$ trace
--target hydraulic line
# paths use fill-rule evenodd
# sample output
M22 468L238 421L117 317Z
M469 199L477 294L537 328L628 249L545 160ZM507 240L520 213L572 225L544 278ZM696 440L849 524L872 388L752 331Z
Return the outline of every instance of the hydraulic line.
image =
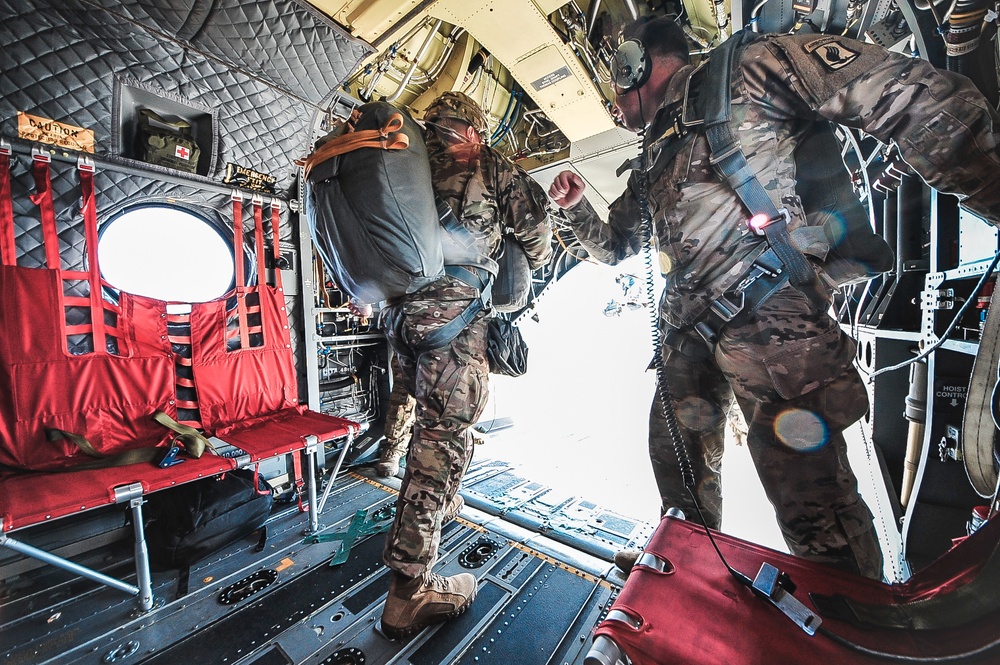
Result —
M974 63L972 54L979 46L984 20L987 13L987 4L981 0L957 0L946 17L946 24L942 26L946 52L946 69L969 76Z

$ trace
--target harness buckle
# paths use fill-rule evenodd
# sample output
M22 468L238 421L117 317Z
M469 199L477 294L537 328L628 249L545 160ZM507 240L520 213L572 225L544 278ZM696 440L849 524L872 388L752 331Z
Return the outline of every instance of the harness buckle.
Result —
M0 137L0 155L5 155L9 156L12 155L12 148L11 144L4 139Z
M724 293L712 302L708 309L725 323L729 323L745 309L745 296L742 290L737 290ZM736 296L738 302L729 299L730 294Z
M32 147L32 160L42 163L51 163L51 155L46 151L38 147Z
M756 235L762 237L766 236L766 229L773 224L779 222L784 221L786 224L790 222L790 215L786 207L778 210L778 216L774 217L770 217L765 213L758 213L753 215L747 222L749 230Z

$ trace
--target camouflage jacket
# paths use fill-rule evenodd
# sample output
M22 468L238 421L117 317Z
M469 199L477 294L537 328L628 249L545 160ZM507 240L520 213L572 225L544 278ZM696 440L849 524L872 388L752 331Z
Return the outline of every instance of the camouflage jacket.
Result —
M478 144L445 145L431 128L425 135L431 165L432 181L436 195L449 205L462 225L470 233L465 237L452 237L466 257L460 263L494 268L502 235L508 231L521 241L533 270L545 265L550 260L552 233L546 211L547 198L540 185L524 171L487 146ZM410 299L438 299L451 300L469 297L468 289L454 279L444 278L410 296ZM457 262L448 260L450 250L446 242L446 263Z
M822 119L863 130L884 143L897 145L904 160L933 188L959 196L963 206L995 224L1000 224L1000 118L967 78L933 68L929 63L846 38L820 35L770 35L746 47L732 75L732 125L750 165L778 208L789 210L791 230L805 225L805 216L796 190L794 151L811 121ZM690 65L674 75L644 141L648 177L647 194L665 285L660 312L670 325L681 328L694 322L712 300L731 288L765 247L767 243L747 230L747 213L734 191L711 168L707 141L693 122L689 128L695 135L673 159L657 159L663 141L685 101L685 84L696 69ZM628 189L612 205L605 224L585 200L568 211L577 237L599 261L614 264L641 251L641 218L634 171ZM821 260L830 248L821 242L799 248ZM687 100L684 119L689 119L694 104Z

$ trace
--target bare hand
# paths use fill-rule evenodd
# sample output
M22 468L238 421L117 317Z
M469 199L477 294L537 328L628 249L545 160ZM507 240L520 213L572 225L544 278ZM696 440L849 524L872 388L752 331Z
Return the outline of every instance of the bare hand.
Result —
M548 194L551 199L560 207L564 209L572 207L579 203L583 197L586 186L583 180L579 175L572 171L567 170L558 174L549 189Z
M373 309L371 304L358 304L352 300L348 302L348 309L353 315L363 319L367 319L372 316Z

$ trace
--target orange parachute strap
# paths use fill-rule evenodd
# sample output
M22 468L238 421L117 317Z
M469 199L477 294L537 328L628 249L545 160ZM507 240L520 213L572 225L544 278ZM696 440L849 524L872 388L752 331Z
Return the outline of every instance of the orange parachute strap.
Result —
M346 133L327 142L306 158L304 165L306 179L314 167L333 157L362 148L378 148L388 150L399 150L406 149L409 145L409 137L400 131L403 126L403 116L399 113L393 113L383 127L378 130L359 130Z

